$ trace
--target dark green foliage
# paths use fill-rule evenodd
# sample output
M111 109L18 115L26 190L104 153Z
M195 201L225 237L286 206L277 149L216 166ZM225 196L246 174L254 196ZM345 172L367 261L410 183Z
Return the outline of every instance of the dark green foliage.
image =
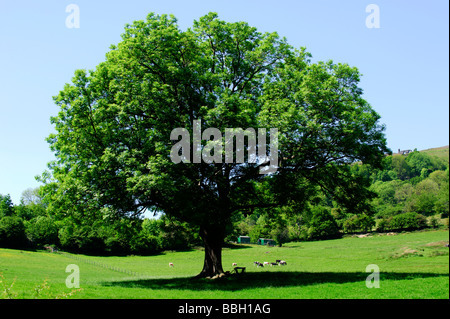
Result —
M305 225L303 236L305 240L309 240L330 239L337 238L341 237L338 226L334 218L327 207L320 206L316 206L311 209L310 215Z
M36 248L41 249L47 245L55 246L62 250L80 253L105 255L153 254L166 250L185 250L201 243L198 234L198 229L192 228L188 224L169 219L163 215L160 219L112 218L105 209L102 214L96 214L82 217L76 214L65 216L57 214L49 216L52 211L47 208L43 202L31 202L21 201L21 205L15 206L8 205L8 210L11 215L0 218L0 247L23 248ZM8 195L1 198L9 199Z
M14 213L14 207L13 203L9 194L8 195L4 195L0 194L0 218L7 216L12 216Z
M105 239L100 233L99 229L86 225L77 225L73 223L67 222L59 229L58 236L62 249L68 251L85 253L92 254L101 254L105 253L107 247ZM119 245L114 246L116 253L122 252Z
M164 216L160 225L159 232L157 236L161 249L166 250L186 250L196 245L201 245L201 241L198 234L198 229L195 227L189 226L189 224L184 222L180 222L176 220L168 218Z
M374 218L365 214L360 214L362 215L354 215L347 219L343 222L343 231L347 233L358 232L367 232L372 230L372 229L375 225L376 224Z
M420 229L426 227L427 225L425 216L417 213L411 212L403 213L392 217L387 220L387 224L383 226L384 230L407 230Z
M58 245L58 228L52 217L39 216L26 222L26 234L28 239L34 247L41 247L47 244L53 244Z
M403 180L407 179L411 177L411 168L406 160L405 156L401 155L393 155L392 158L392 163L391 163L393 171L395 172L397 178L401 180ZM412 176L416 176L418 175L414 175Z
M423 152L416 151L409 154L405 159L406 162L409 167L411 177L419 176L426 177L432 172L436 170L445 170L447 166L443 160L437 157L429 155Z
M26 238L25 231L25 227L22 219L16 216L6 216L0 219L0 247L16 248L20 248L25 247L27 243Z
M431 216L436 214L440 214L444 217L448 214L449 196L448 161L428 154L427 152L420 152L416 151L406 155L387 156L384 162L383 170L372 170L371 178L373 182L370 189L379 196L371 202L376 211L376 218L387 218L403 212L417 212L426 216ZM405 168L404 172L410 172L404 174L400 172L399 167ZM382 177L396 175L391 179L387 178L386 180Z

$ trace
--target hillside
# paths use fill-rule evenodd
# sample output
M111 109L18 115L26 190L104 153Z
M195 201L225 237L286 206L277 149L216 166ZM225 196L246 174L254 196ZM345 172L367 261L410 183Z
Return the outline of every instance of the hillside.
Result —
M449 145L441 147L433 148L432 148L424 150L421 151L440 158L445 159L448 161L449 161Z

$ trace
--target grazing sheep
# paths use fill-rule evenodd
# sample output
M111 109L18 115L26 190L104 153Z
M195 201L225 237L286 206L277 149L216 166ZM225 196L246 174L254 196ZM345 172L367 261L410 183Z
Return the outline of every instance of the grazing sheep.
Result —
M263 267L265 266L261 263L257 261L255 261L254 264L258 267Z
M174 267L174 264L171 262L169 262L169 267Z
M237 266L237 263L232 263L232 266Z
M266 262L263 262L264 265L269 265L271 263L264 261Z
M280 260L279 265L284 265L282 266L287 265L287 262L283 260Z

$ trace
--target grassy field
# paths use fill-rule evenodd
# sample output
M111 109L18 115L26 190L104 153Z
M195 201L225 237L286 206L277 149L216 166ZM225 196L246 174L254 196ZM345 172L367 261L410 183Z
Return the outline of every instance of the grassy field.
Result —
M234 262L247 268L247 273L217 280L192 279L201 269L204 252L200 249L183 252L170 252L153 256L102 257L53 253L42 251L35 252L7 249L0 249L0 297L27 298L162 298L166 299L181 298L196 299L217 298L232 299L273 298L300 299L313 298L449 298L449 256L448 249L449 232L438 230L360 238L356 237L325 241L290 243L281 247L265 247L250 245L223 249L223 263L225 270L231 270ZM80 290L66 288L65 281L68 275L65 271L68 264L77 264L80 270ZM366 266L370 264L376 264L380 270L380 288L366 288ZM256 268L252 261L273 262L277 259L287 260L288 266ZM176 266L168 267L170 261Z
M449 145L441 147L433 148L421 151L440 158L448 161L449 159Z

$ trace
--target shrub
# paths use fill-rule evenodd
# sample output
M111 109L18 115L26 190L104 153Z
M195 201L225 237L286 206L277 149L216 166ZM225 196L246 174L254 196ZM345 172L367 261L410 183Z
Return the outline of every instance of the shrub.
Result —
M105 252L105 245L104 238L98 232L94 227L84 226L78 226L74 224L68 223L58 231L58 235L60 243L62 248L69 251L73 251L85 253L100 253L100 254Z
M129 245L126 244L128 243L125 243L119 238L113 234L104 239L105 251L106 253L110 254L123 255L129 252Z
M433 215L435 216L431 216L428 222L429 226L433 228L437 228L441 225L439 216L437 215Z
M388 228L392 230L403 230L418 229L423 228L427 226L426 217L420 214L413 212L407 212L409 213L404 213L394 216L388 220Z
M308 226L306 233L306 239L310 240L315 239L329 239L341 237L338 226L335 220L327 208L319 206L312 208L312 215L311 219L308 224L309 228Z
M55 223L51 217L40 216L35 218L26 223L26 234L31 243L35 246L42 246L46 244L58 245L58 229Z
M372 217L365 214L360 214L362 215L354 215L346 220L345 220L343 224L343 228L344 232L353 232L360 231L364 232L371 231L373 227L374 225L375 227L375 221Z
M371 231L372 229L376 224L376 223L373 217L366 214L363 214L358 216L358 225L360 230L366 232Z
M83 235L79 237L79 247L80 251L89 254L101 254L105 252L105 245L104 238L100 236L96 230L94 229L89 229L85 231L83 231Z
M140 233L140 234L135 236L132 241L130 245L131 251L135 254L154 254L160 251L161 247L158 239L156 236L148 235L147 235Z
M347 233L355 232L357 229L357 217L358 216L354 215L345 220L343 223L342 227L344 232Z
M382 232L383 232L389 229L389 225L387 220L385 219L380 219L379 221L378 219L377 226L377 231Z
M66 250L71 251L75 250L78 248L77 241L77 237L74 233L74 225L68 223L58 230L58 238L62 248Z
M24 247L27 243L25 232L25 227L23 221L20 217L14 216L4 216L0 221L0 246L5 247L13 248L17 248Z

